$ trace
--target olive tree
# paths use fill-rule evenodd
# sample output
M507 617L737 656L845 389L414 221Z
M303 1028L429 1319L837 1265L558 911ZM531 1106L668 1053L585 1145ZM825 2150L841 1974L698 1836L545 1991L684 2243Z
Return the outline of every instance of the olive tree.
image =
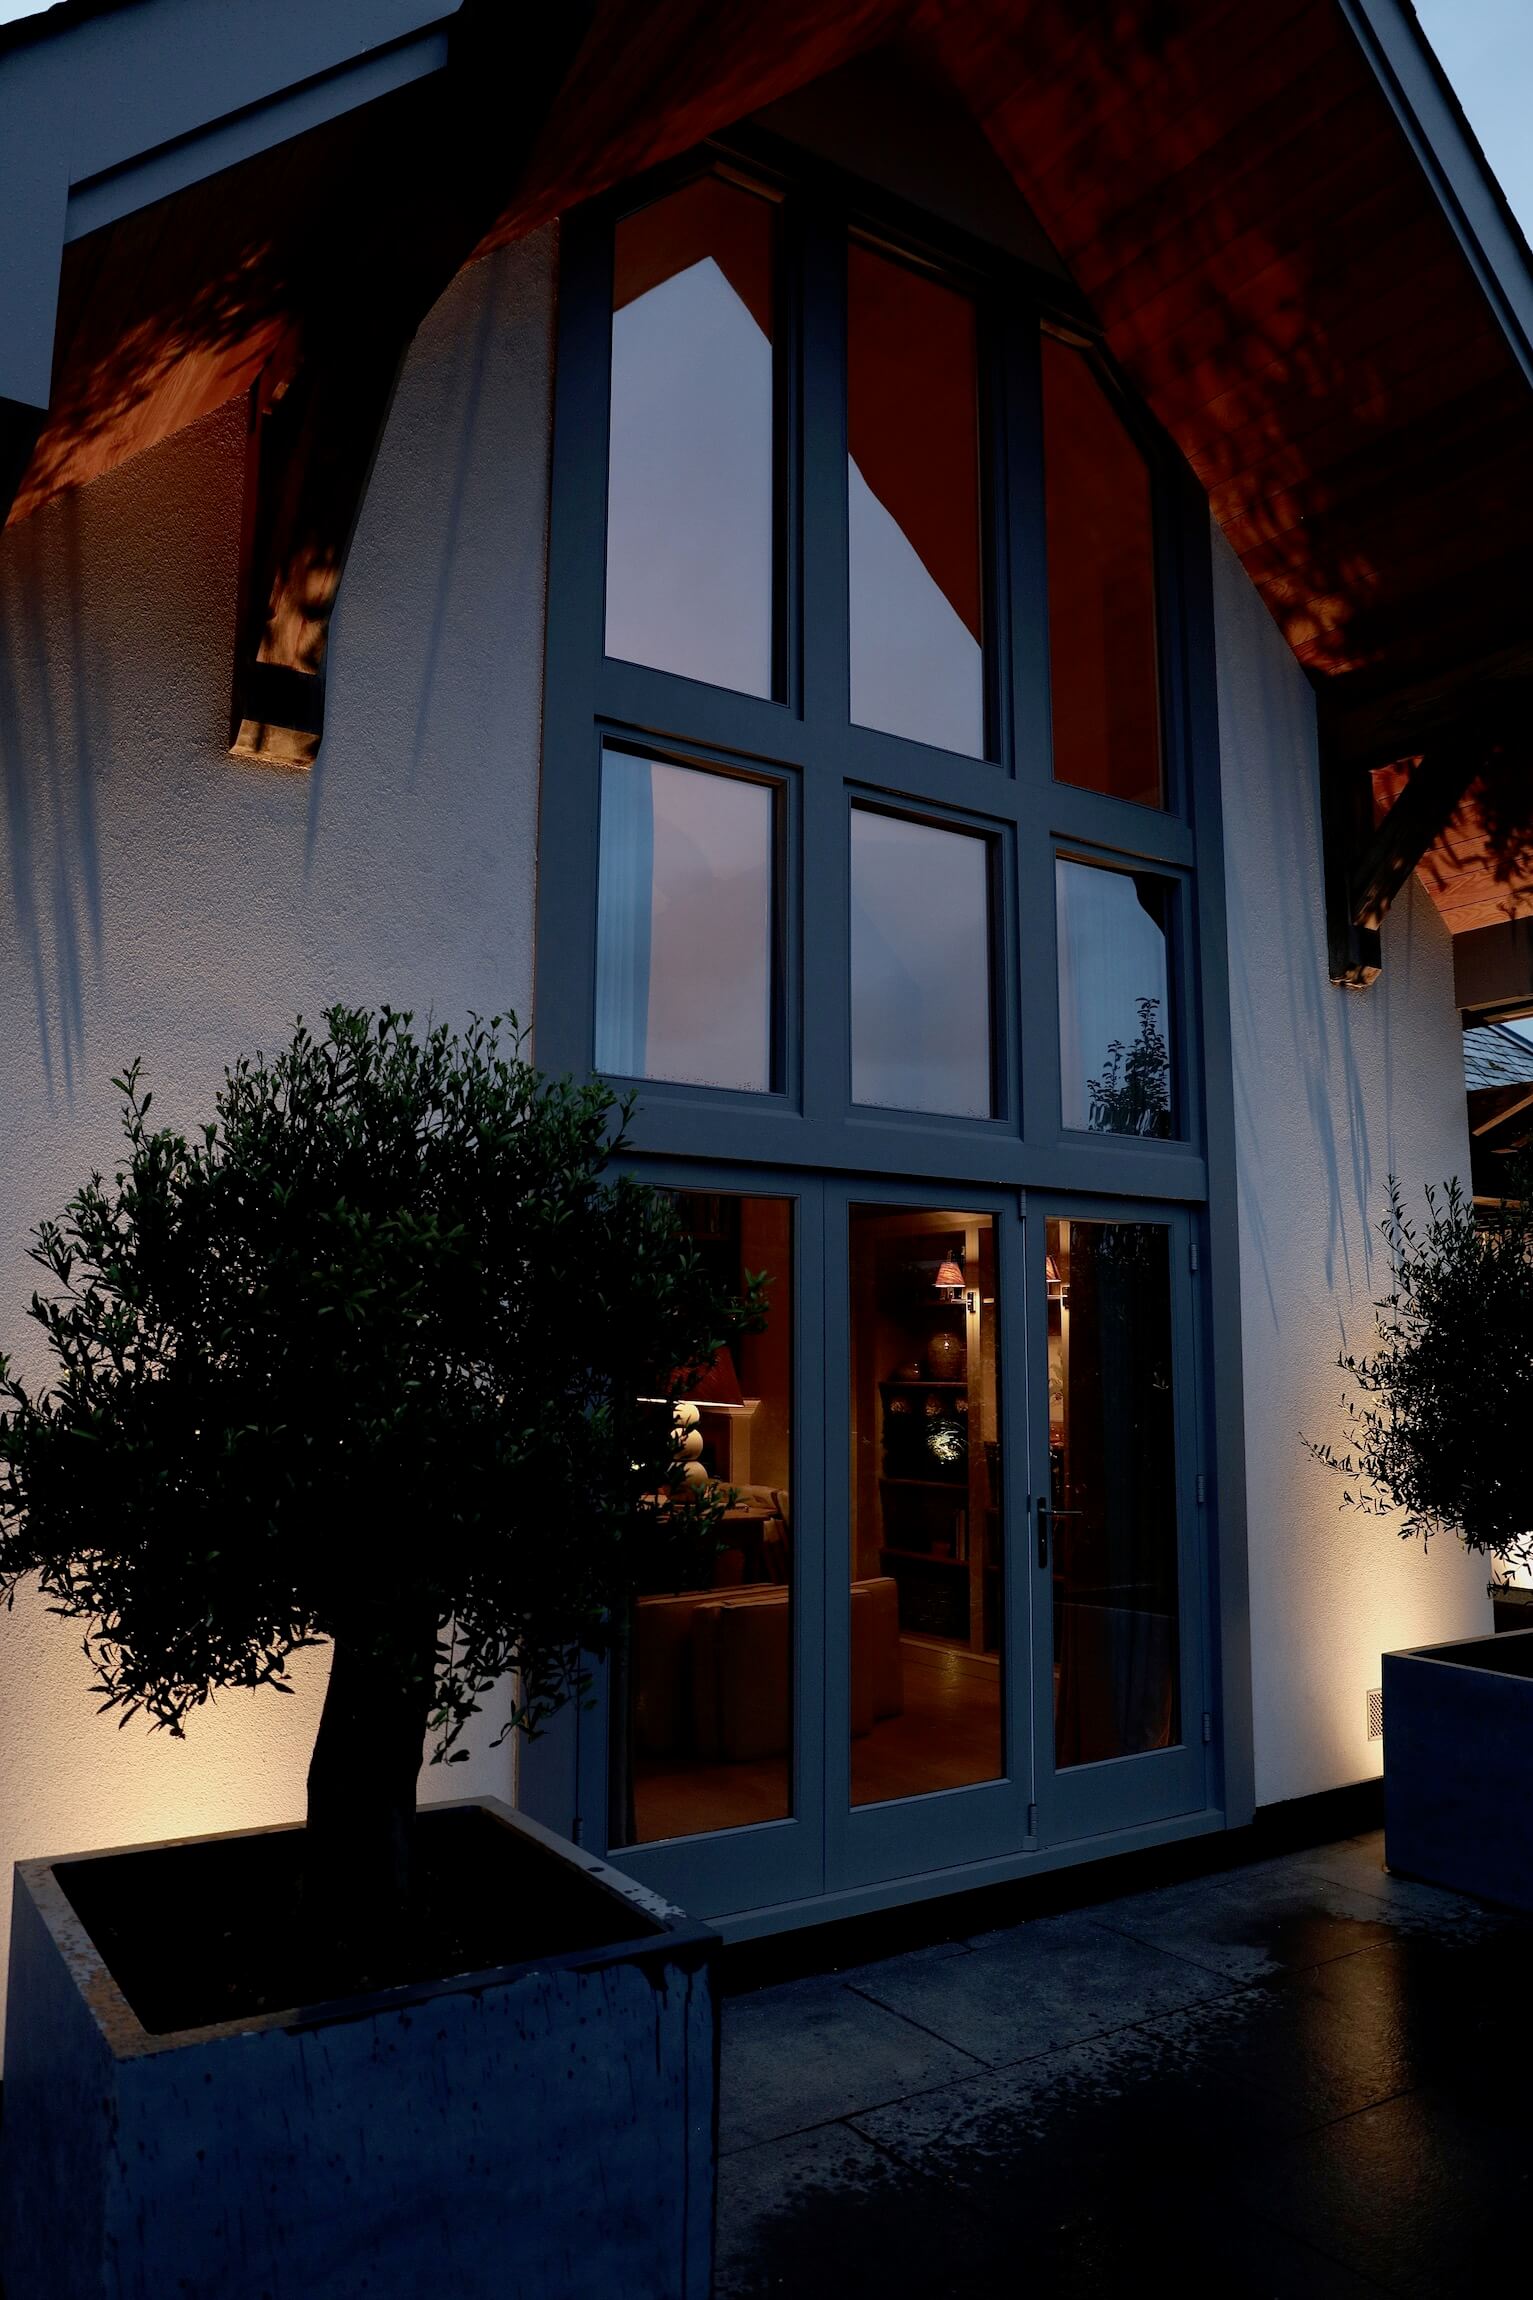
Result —
M1533 1561L1533 1174L1525 1169L1509 1178L1513 1194L1485 1218L1456 1181L1426 1193L1426 1219L1414 1222L1392 1177L1381 1228L1390 1256L1392 1283L1376 1307L1376 1346L1369 1352L1343 1352L1338 1362L1351 1383L1343 1402L1348 1430L1341 1448L1311 1443L1308 1450L1345 1480L1344 1504L1374 1515L1401 1513L1401 1535L1426 1539L1442 1532L1457 1535L1467 1547L1511 1566Z
M35 1579L56 1612L79 1620L103 1707L180 1735L188 1716L223 1687L286 1690L293 1653L329 1641L330 1679L308 1777L306 1863L315 1906L403 1905L424 1741L443 1759L489 1691L515 1673L511 1725L533 1730L582 1686L582 1656L607 1646L631 1589L666 1546L705 1539L719 1505L677 1452L671 1408L689 1376L757 1313L710 1282L664 1194L606 1172L630 1114L602 1085L544 1078L525 1059L513 1019L415 1032L409 1014L334 1008L275 1054L236 1061L200 1134L154 1127L139 1065L123 1076L123 1161L109 1183L98 1172L34 1238L48 1284L30 1303L52 1363L49 1386L34 1389L0 1359L0 1595Z

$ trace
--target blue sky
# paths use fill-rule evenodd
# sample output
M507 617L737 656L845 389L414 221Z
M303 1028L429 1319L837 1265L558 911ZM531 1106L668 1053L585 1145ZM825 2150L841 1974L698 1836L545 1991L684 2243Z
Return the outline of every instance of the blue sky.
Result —
M1529 134L1529 114L1533 99L1533 0L1417 0L1417 14L1526 234L1533 240L1533 140Z

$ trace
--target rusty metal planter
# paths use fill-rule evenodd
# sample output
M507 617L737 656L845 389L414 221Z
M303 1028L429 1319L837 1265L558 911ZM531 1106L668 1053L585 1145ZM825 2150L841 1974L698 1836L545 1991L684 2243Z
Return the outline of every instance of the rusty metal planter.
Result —
M626 1878L492 1800L475 1801L501 1825L576 1872L578 1891L616 1899L619 1943L317 2006L158 2035L141 2025L58 1881L64 1860L17 1864L0 2179L0 2274L8 2300L374 2300L441 2290L457 2300L671 2300L707 2300L711 2280L717 2055L712 1963L717 1938Z

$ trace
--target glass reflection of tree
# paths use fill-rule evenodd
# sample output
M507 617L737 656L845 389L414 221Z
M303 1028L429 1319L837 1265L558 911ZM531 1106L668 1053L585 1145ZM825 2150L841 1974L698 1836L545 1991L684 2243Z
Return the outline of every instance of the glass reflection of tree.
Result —
M1089 1123L1092 1130L1163 1138L1170 1133L1170 1071L1168 1043L1157 1018L1161 1000L1146 995L1136 1001L1140 1027L1138 1037L1128 1046L1120 1039L1111 1040L1100 1077L1088 1081Z

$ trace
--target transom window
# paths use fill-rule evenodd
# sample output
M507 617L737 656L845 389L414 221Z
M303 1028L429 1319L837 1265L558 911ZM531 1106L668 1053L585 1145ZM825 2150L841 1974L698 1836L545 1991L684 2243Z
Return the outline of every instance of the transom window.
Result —
M1176 688L1178 507L1158 449L1064 291L973 244L877 211L855 188L737 146L708 152L567 220L563 239L538 997L539 1058L641 1086L640 1144L655 1151L986 1180L1072 1179L1082 1137L1099 1137L1091 1187L1139 1194L1202 1195L1191 985L1193 832Z

